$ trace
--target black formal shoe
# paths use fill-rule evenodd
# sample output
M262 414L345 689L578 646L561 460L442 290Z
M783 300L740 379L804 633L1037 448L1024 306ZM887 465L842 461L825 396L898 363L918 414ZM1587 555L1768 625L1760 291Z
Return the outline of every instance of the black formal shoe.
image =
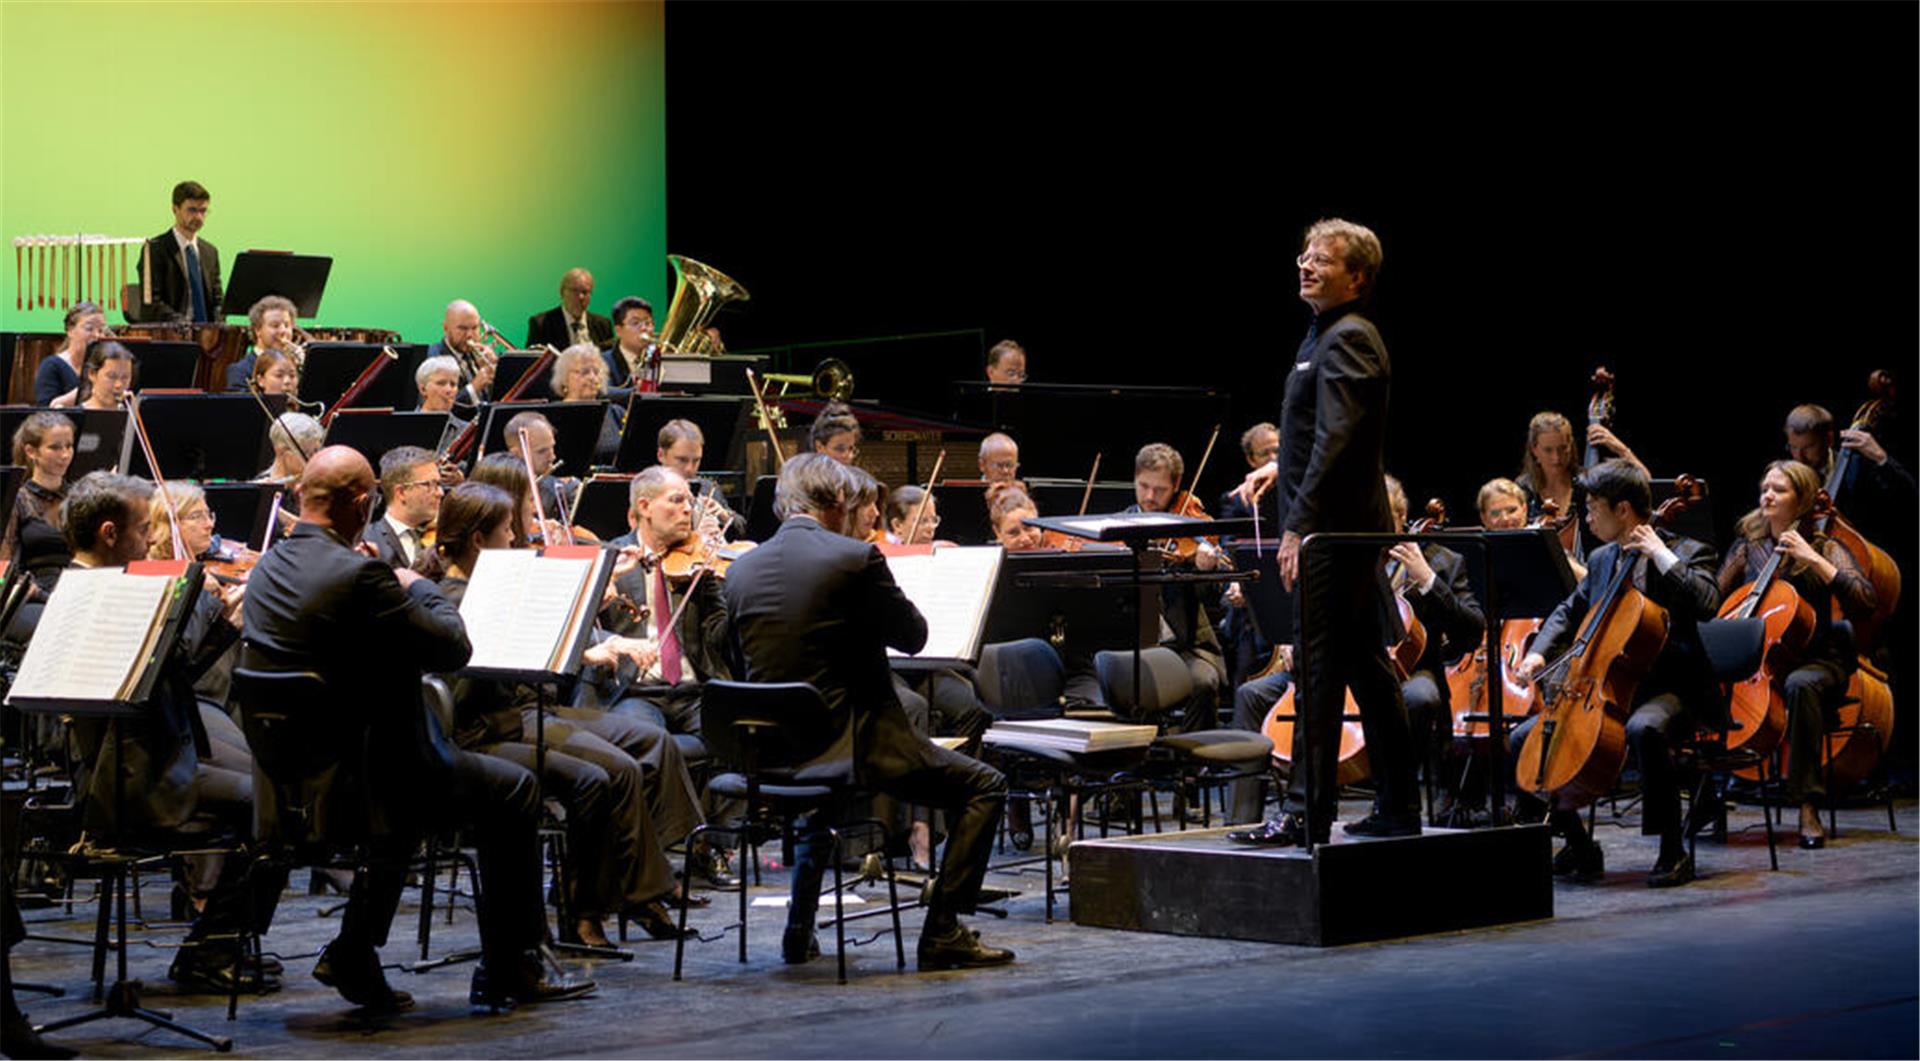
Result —
M671 940L680 935L677 918L667 907L663 900L654 900L630 908L625 912L629 921L639 926L650 938L658 940ZM686 934L690 939L698 933L690 926Z
M1299 815L1284 814L1276 819L1271 819L1250 828L1229 831L1225 835L1229 841L1248 845L1277 847L1286 846L1306 846L1307 836L1304 821ZM1315 843L1326 843L1328 838L1325 833L1315 838Z
M590 978L574 975L545 959L540 951L530 951L514 963L517 967L500 976L489 970L484 960L475 970L470 985L469 1004L497 1010L581 997L593 992L598 985Z
M797 928L789 926L784 932L782 942L782 959L786 964L795 965L805 964L817 959L822 955L817 935L810 927Z
M1682 854L1669 865L1658 863L1649 873L1647 880L1648 886L1654 888L1667 888L1685 885L1695 879L1695 865L1691 854Z
M328 944L313 970L313 977L324 985L334 988L348 1001L365 1009L384 1012L397 1012L411 1008L414 1000L409 993L392 989L388 984L380 967L377 952L369 947L359 954L337 949L336 944Z
M711 889L728 891L741 887L741 878L731 869L731 851L702 842L692 853L692 873L694 880L702 883Z
M271 974L257 976L250 963L243 963L237 976L231 963L186 956L182 954L172 963L168 973L169 979L189 992L202 992L212 994L228 994L232 992L237 979L239 990L244 993L266 994L278 991L281 986L280 980Z
M1011 963L1015 956L1011 950L990 947L981 942L978 932L969 930L963 925L957 924L951 931L940 936L921 935L917 949L917 964L921 971L990 967Z
M0 1026L0 1053L9 1058L24 1059L67 1059L77 1056L75 1050L49 1042L41 1037L24 1013L15 1012L4 1019L4 1024Z
M1568 843L1553 857L1552 871L1555 876L1568 877L1577 882L1588 883L1601 879L1605 874L1603 849L1597 843L1579 844Z
M1342 829L1347 835L1360 837L1379 838L1419 835L1423 829L1417 813L1389 815L1376 811L1356 821L1346 823Z
M1798 846L1803 849L1812 850L1825 848L1827 837L1823 834L1810 834L1802 832L1798 837Z

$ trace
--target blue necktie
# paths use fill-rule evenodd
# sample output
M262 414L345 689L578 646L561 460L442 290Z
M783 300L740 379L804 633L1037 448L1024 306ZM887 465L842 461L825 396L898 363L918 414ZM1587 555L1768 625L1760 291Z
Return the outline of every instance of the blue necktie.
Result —
M204 281L199 258L194 244L188 243L185 248L185 255L191 299L191 321L202 322L209 320Z

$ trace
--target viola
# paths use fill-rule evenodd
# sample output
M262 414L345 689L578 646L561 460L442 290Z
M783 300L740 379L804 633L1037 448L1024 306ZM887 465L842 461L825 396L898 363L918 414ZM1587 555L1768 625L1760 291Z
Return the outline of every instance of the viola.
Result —
M1638 682L1650 670L1667 641L1670 613L1633 586L1631 574L1646 558L1623 556L1581 623L1571 648L1537 675L1534 683L1541 698L1540 719L1530 732L1515 762L1515 782L1522 791L1533 793L1557 810L1578 810L1606 794L1618 776L1626 756L1625 726ZM1676 495L1660 506L1649 522L1657 528L1706 495L1703 482L1684 474L1676 479Z

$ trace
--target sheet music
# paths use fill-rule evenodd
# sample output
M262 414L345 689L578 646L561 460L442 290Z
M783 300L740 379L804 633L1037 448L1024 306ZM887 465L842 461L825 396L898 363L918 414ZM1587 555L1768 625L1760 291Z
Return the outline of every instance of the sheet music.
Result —
M530 550L482 550L459 610L474 650L469 667L535 672L552 670L557 654L574 619L581 588L593 566L591 561L542 557Z
M153 639L160 606L167 598L173 579L166 576L129 576L117 568L66 570L50 598L8 697L108 701L124 699Z
M928 642L916 656L934 659L974 660L978 656L984 621L1003 554L1001 546L937 547L927 554L888 556L887 563L898 585L928 621ZM906 654L889 648L890 656L907 658Z
M1127 514L1062 520L1061 524L1085 531L1089 537L1096 537L1108 528L1158 525L1188 522L1182 518L1162 513L1135 513Z

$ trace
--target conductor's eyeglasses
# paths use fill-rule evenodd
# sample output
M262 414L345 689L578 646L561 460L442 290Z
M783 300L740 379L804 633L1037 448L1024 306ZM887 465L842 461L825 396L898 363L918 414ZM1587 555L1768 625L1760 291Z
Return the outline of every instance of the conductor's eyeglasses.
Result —
M1323 269L1330 268L1339 263L1340 260L1321 252L1304 252L1296 260L1296 266L1303 268L1311 265L1315 268Z

